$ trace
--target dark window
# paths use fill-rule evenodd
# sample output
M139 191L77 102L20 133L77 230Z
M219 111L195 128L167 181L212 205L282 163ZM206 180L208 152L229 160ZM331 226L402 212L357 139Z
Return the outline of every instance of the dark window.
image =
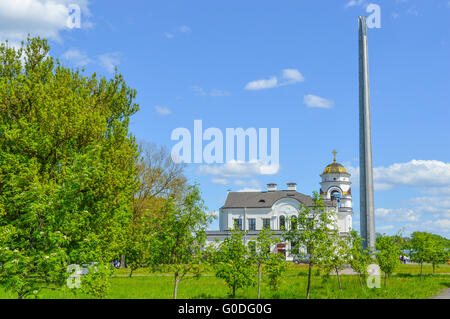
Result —
M234 219L234 225L235 229L243 230L242 229L242 219L240 218L236 219Z
M263 221L263 228L268 229L270 229L270 219L268 218L264 218Z
M285 220L285 216L281 216L279 217L279 221L280 227L279 225L280 230L285 229L286 226L285 223L286 225Z
M249 230L252 231L256 230L256 219L254 218L249 218L248 220Z

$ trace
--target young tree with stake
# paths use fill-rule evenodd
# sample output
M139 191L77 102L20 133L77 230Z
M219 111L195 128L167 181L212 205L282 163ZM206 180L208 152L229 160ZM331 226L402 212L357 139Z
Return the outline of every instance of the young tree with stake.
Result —
M361 288L363 288L363 280L365 283L367 272L367 268L372 262L372 257L367 249L363 250L362 245L362 239L355 230L350 231L350 255L349 262L351 267L358 275L359 280Z
M150 242L151 255L149 263L155 267L163 265L174 274L174 289L173 298L177 299L179 282L184 279L185 275L190 273L196 275L200 274L202 263L204 263L202 252L202 248L205 243L207 227L214 217L206 212L203 201L200 196L200 192L197 186L189 186L186 194L181 203L177 203L172 199L167 200L161 210L161 216L156 217L154 223L158 230Z
M260 299L261 293L260 294L261 286L261 281L262 267L273 257L270 249L273 244L276 243L276 240L271 232L268 228L263 228L258 235L256 242L255 248L255 252L253 253L253 257L256 263L258 270L258 299Z
M330 227L333 223L333 219L335 215L334 211L325 207L323 198L315 191L313 194L311 206L300 205L298 217L291 220L291 226L288 230L284 231L282 236L283 240L290 242L291 247L290 254L299 259L303 257L305 253L304 248L308 256L308 280L306 298L310 298L311 279L312 269L313 265L321 263L321 257L324 246L327 242L332 231Z
M323 265L328 275L333 270L336 274L337 280L339 285L339 289L342 290L342 285L339 271L344 269L345 265L349 260L350 250L349 239L345 237L339 235L339 231L335 222L330 231L329 239L325 241L319 251L320 255L320 261L322 265Z
M243 238L244 233L238 229L231 229L229 237L225 238L223 242L221 242L215 254L214 263L215 273L218 278L224 279L231 292L230 294L234 299L237 289L254 285L254 268L253 261L251 257L251 253Z
M399 257L401 253L400 251L399 244L400 236L381 236L376 239L376 248L377 250L376 255L376 259L381 270L385 273L384 283L385 289L387 285L387 277L394 272L400 263Z

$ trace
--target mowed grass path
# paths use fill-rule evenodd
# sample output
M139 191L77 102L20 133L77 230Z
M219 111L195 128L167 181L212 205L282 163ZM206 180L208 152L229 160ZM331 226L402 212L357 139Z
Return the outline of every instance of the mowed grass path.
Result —
M311 298L336 299L355 299L362 298L367 299L380 298L384 299L413 298L428 298L436 294L439 290L450 287L450 275L430 275L431 271L427 266L423 268L425 274L421 280L417 273L417 265L401 265L398 270L398 274L389 278L387 290L383 285L383 276L381 280L381 289L361 288L358 277L353 275L345 275L341 276L343 291L340 292L336 276L331 276L326 280L315 271L312 280ZM111 289L107 298L120 299L170 299L173 295L173 276L153 276L113 277ZM188 299L195 298L221 299L228 298L228 289L224 281L214 276L203 276L198 279L189 277L179 283L178 298L184 298ZM278 292L273 292L263 283L261 292L262 298L305 299L307 280L307 271L304 265L292 265L284 275ZM89 298L89 296L79 293L68 292L64 293L59 291L43 290L38 294L38 298ZM256 286L237 290L236 298L257 298ZM13 294L6 292L0 288L0 298L16 298ZM437 273L450 273L450 266L442 266L437 269ZM148 270L142 269L135 274L147 274ZM119 270L117 274L127 274L126 270Z

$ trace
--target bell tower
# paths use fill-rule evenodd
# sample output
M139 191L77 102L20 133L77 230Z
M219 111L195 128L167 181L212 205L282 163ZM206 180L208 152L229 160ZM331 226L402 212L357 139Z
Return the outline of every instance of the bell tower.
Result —
M345 167L341 164L336 162L336 156L337 152L333 149L333 162L326 166L323 172L320 176L322 180L320 183L321 186L320 193L324 199L331 200L335 200L337 203L338 220L339 232L349 232L352 228L352 214L353 216L352 202L351 185L350 178L351 174L346 171Z

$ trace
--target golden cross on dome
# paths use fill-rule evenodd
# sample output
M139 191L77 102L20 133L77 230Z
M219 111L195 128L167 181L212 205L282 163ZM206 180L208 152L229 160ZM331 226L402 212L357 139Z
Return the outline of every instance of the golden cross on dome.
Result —
M333 150L332 153L334 156L334 163L336 163L336 154L339 153L335 150Z

